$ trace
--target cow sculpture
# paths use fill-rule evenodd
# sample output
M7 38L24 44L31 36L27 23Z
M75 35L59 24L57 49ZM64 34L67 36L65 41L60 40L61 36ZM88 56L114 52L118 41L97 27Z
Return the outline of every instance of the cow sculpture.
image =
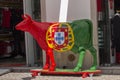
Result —
M79 57L78 62L76 66L76 67L72 70L76 72L81 70L84 57L84 56L86 52L86 50L89 50L90 51L92 55L94 60L93 59L93 64L90 68L90 70L96 70L97 63L96 50L93 46L92 37L93 39L92 34L92 24L90 20L86 19L81 19L83 20L76 20L70 23L68 23L71 27L72 31L73 29L74 40L74 44L71 49L71 51L75 53L79 53ZM37 22L33 20L32 20L30 16L26 14L25 14L22 16L24 20L18 24L16 25L16 29L19 30L23 31L28 32L35 38L39 45L44 51L45 49L46 55L46 62L43 68L44 69L49 69L49 71L54 71L56 68L56 64L54 58L53 52L54 48L49 47L47 42L46 39L46 35L47 31L51 25L55 24L54 23L46 22Z

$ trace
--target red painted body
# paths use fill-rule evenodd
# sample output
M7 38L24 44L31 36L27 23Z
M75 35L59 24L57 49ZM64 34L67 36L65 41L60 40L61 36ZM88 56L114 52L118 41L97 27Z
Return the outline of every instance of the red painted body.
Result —
M26 14L21 17L23 17L23 21L16 25L16 29L19 30L26 32L29 32L34 38L38 43L40 47L44 50L45 50L46 54L46 62L44 67L42 68L45 69L49 69L50 71L54 71L56 66L56 65L53 54L53 49L49 48L47 43L46 40L46 33L48 29L49 26L55 23L43 22L37 22L31 19L32 18L28 15Z

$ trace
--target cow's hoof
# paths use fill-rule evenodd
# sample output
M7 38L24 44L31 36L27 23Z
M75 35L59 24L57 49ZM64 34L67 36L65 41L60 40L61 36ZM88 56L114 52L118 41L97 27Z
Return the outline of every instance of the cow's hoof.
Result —
M92 70L96 70L96 66L93 66L89 69Z
M43 68L44 70L49 69L49 65L45 65Z
M55 67L50 67L49 71L55 71Z
M74 72L77 72L82 70L78 67L75 67L74 70Z
M56 65L57 64L52 64L50 67L49 71L55 71Z

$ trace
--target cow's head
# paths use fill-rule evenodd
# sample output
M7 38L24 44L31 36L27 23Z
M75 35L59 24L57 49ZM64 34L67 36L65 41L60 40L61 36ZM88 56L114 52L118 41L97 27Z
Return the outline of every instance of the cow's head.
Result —
M24 14L23 16L22 14L23 21L22 21L16 25L16 29L18 30L25 31L29 31L30 27L30 25L32 22L32 20L30 16L26 14Z

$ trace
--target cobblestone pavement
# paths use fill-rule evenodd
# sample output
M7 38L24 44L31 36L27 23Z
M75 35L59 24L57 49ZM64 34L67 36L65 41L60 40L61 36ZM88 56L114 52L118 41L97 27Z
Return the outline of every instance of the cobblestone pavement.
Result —
M25 73L19 72L21 73L16 72L12 72L10 73L5 74L1 76L0 75L0 80L120 80L120 75L102 75L102 74L98 76L93 76L92 78L88 77L87 78L83 78L79 76L49 76L43 75L45 76L41 75L40 75L36 77L35 78L31 77L31 73Z

